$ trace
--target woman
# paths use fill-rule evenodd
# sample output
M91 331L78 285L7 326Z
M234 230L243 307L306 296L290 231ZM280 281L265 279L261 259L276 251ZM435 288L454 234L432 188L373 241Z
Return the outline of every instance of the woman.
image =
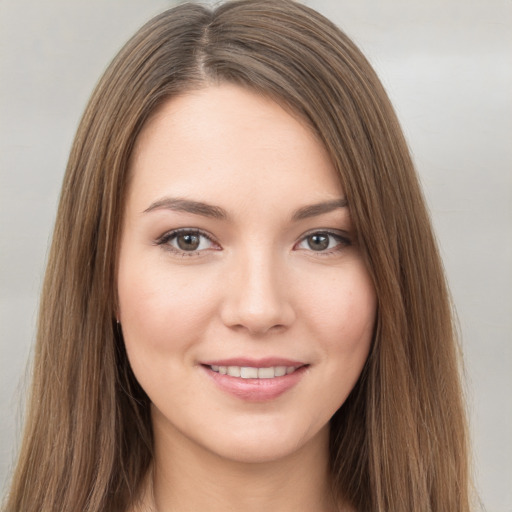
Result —
M23 444L5 511L247 510L468 511L469 503L466 428L459 379L458 356L445 280L418 182L394 112L372 68L349 39L321 15L292 1L230 1L212 12L198 5L183 5L159 15L140 30L114 60L95 90L78 131L67 168L41 303L33 389Z

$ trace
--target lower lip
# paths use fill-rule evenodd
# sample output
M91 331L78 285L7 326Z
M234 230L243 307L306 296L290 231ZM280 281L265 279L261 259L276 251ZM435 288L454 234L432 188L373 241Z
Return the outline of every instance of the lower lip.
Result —
M307 366L300 367L292 373L283 376L266 379L245 379L238 377L234 377L216 372L207 366L201 366L207 374L221 390L230 394L240 399L248 401L261 402L275 399L295 386L300 381L304 374Z

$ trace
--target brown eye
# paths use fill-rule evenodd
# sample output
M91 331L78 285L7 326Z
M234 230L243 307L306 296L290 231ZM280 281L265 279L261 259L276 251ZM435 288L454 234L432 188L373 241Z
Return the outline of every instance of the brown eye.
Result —
M317 233L307 237L307 243L309 248L314 251L323 251L329 247L330 238L328 234L321 233Z
M200 231L192 229L181 229L171 231L165 234L156 241L156 244L161 246L175 253L183 255L197 255L206 250L219 250L220 248L208 235Z
M200 244L200 236L196 234L180 234L175 237L178 248L184 251L192 251L197 250Z
M326 256L338 252L351 245L351 241L349 235L343 232L337 233L326 231L317 231L306 235L294 246L297 249L305 250L315 252Z

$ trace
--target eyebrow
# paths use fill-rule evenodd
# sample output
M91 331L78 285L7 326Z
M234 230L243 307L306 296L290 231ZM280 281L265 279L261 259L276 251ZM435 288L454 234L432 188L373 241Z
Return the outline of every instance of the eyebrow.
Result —
M156 201L149 206L143 213L147 213L155 210L166 209L179 212L184 212L207 217L223 220L227 220L229 217L228 213L223 208L206 203L187 199L167 197ZM323 214L328 213L337 209L348 207L348 201L344 198L308 205L295 210L292 216L292 221L294 222L317 216Z
M344 208L348 206L348 202L345 197L339 199L333 200L310 205L302 207L298 209L293 213L292 217L292 221L297 221L309 218L330 212L340 208Z
M190 213L192 214L224 220L228 218L228 214L223 208L207 204L207 203L190 200L179 198L166 197L151 204L144 212L145 213L161 209L168 209L173 211Z

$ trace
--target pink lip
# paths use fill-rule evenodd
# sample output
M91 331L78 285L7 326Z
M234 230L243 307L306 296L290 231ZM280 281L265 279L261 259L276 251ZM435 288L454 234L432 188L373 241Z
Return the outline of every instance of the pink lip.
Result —
M260 402L269 401L275 399L298 384L302 378L308 366L303 363L291 360L271 358L255 360L251 360L242 358L235 358L208 362L201 365L205 372L221 390L245 401ZM262 368L273 366L294 366L298 368L293 373L270 379L244 379L221 374L210 369L210 365L223 366L246 366Z

